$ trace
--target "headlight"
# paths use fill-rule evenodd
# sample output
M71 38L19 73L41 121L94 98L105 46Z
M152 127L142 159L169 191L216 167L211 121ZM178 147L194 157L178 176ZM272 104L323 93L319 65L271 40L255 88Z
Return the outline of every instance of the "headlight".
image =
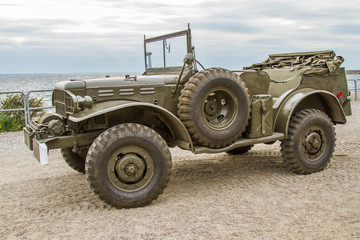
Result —
M92 98L89 96L85 96L83 97L79 96L75 96L74 94L67 90L63 91L64 90L55 90L53 99L55 108L57 113L65 117L66 117L70 114L75 114L87 108L92 108L94 102Z
M86 108L92 108L93 104L93 100L92 97L88 96L80 97L82 96L77 96L78 105L82 110Z

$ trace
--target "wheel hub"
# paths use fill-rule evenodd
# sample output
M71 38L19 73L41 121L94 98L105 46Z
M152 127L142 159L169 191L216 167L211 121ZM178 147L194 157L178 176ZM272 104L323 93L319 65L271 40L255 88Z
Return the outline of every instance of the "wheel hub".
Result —
M306 137L305 144L306 149L310 154L314 154L320 150L321 146L321 136L316 132L312 132Z
M221 103L215 99L210 99L212 100L208 100L205 104L205 110L206 114L210 115L211 116L218 114L218 112L221 108Z
M208 94L203 104L203 116L204 121L210 128L214 129L219 130L223 129L232 124L233 121L237 113L237 102L231 91L220 87L218 87Z
M322 129L317 127L314 127L307 130L303 139L303 152L307 159L311 161L314 161L320 157L323 153L326 147L326 142L327 142L326 138Z
M132 176L136 174L137 172L137 166L134 164L128 164L126 167L125 171L127 175Z
M152 156L144 148L133 145L129 145L121 148L114 152L110 158L107 169L108 176L113 185L122 191L130 192L139 190L147 185L151 180L154 173L154 162Z
M127 154L121 158L120 157L115 166L115 170L119 179L123 182L128 183L135 183L141 180L143 176L146 166L146 165L142 158L141 158L135 154Z

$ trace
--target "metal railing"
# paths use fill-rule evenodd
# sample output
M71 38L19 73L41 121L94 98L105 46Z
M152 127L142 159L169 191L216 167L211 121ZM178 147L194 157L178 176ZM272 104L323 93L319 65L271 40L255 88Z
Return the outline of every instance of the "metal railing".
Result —
M349 84L349 82L353 83L354 87L353 88L349 88L349 91L353 93L354 93L354 100L357 101L358 86L359 86L360 79L354 79L352 80L347 80Z
M0 109L0 112L22 112L24 113L25 125L27 125L30 121L30 115L31 117L30 111L39 110L51 109L53 108L52 106L34 107L30 107L30 95L34 94L35 93L48 93L52 94L52 90L33 90L26 93L21 91L12 91L0 92L0 97L1 95L16 94L21 95L23 100L23 106L22 108L8 109ZM42 94L45 95L47 94Z
M33 93L50 93L52 95L53 90L32 90L27 93L26 96L27 101L26 102L27 118L25 118L25 125L27 125L30 121L30 111L35 110L39 110L52 109L53 107L53 106L35 107L30 107L30 95Z
M6 92L0 92L0 96L6 94L6 95L11 94L20 94L22 96L23 102L23 108L9 109L0 109L0 112L9 112L20 111L24 112L25 120L25 126L27 123L27 121L26 121L28 117L28 111L26 111L26 106L27 100L26 102L25 94L21 91L14 91L12 92L8 91Z

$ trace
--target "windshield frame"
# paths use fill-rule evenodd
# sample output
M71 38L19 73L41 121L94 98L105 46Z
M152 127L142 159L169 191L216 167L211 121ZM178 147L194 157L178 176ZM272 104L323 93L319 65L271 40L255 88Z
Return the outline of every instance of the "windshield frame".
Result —
M165 54L166 48L166 40L169 39L179 37L186 36L187 53L192 53L191 36L191 31L190 27L186 30L185 30L168 34L155 37L146 39L145 34L144 37L144 52L145 66L145 70L151 69L148 65L147 55L146 44L156 42L161 42L162 40L163 67L159 67L161 68L167 68L166 63L166 52ZM173 67L175 66L171 66L169 67Z

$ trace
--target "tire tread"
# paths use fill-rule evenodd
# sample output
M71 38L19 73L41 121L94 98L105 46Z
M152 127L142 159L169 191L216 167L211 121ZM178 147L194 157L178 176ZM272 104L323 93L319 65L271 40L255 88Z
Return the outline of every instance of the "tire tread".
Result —
M152 129L143 125L131 123L117 125L107 130L101 134L99 136L90 147L86 160L85 169L87 180L91 188L98 197L108 204L118 208L127 208L142 207L149 204L161 195L166 187L170 179L172 164L171 155L166 143L159 134ZM111 193L104 190L98 179L98 171L96 170L97 158L99 160L102 149L107 146L112 141L106 141L110 135L110 139L115 140L125 136L141 136L151 141L157 145L159 149L165 157L167 169L166 170L166 174L162 182L151 194L140 200L132 203L119 201L114 198ZM102 148L97 148L103 142L105 142Z
M288 135L287 139L283 140L280 145L281 149L281 153L286 164L294 173L303 174L310 174L315 172L322 171L329 163L333 155L333 153L336 143L336 134L333 126L332 126L334 137L334 148L330 149L331 153L329 159L321 167L312 169L308 168L301 163L297 157L296 152L295 140L297 133L298 129L309 119L315 117L315 116L320 118L329 124L329 125L333 125L329 116L322 111L315 109L304 109L297 113L291 118L289 127L288 131Z

